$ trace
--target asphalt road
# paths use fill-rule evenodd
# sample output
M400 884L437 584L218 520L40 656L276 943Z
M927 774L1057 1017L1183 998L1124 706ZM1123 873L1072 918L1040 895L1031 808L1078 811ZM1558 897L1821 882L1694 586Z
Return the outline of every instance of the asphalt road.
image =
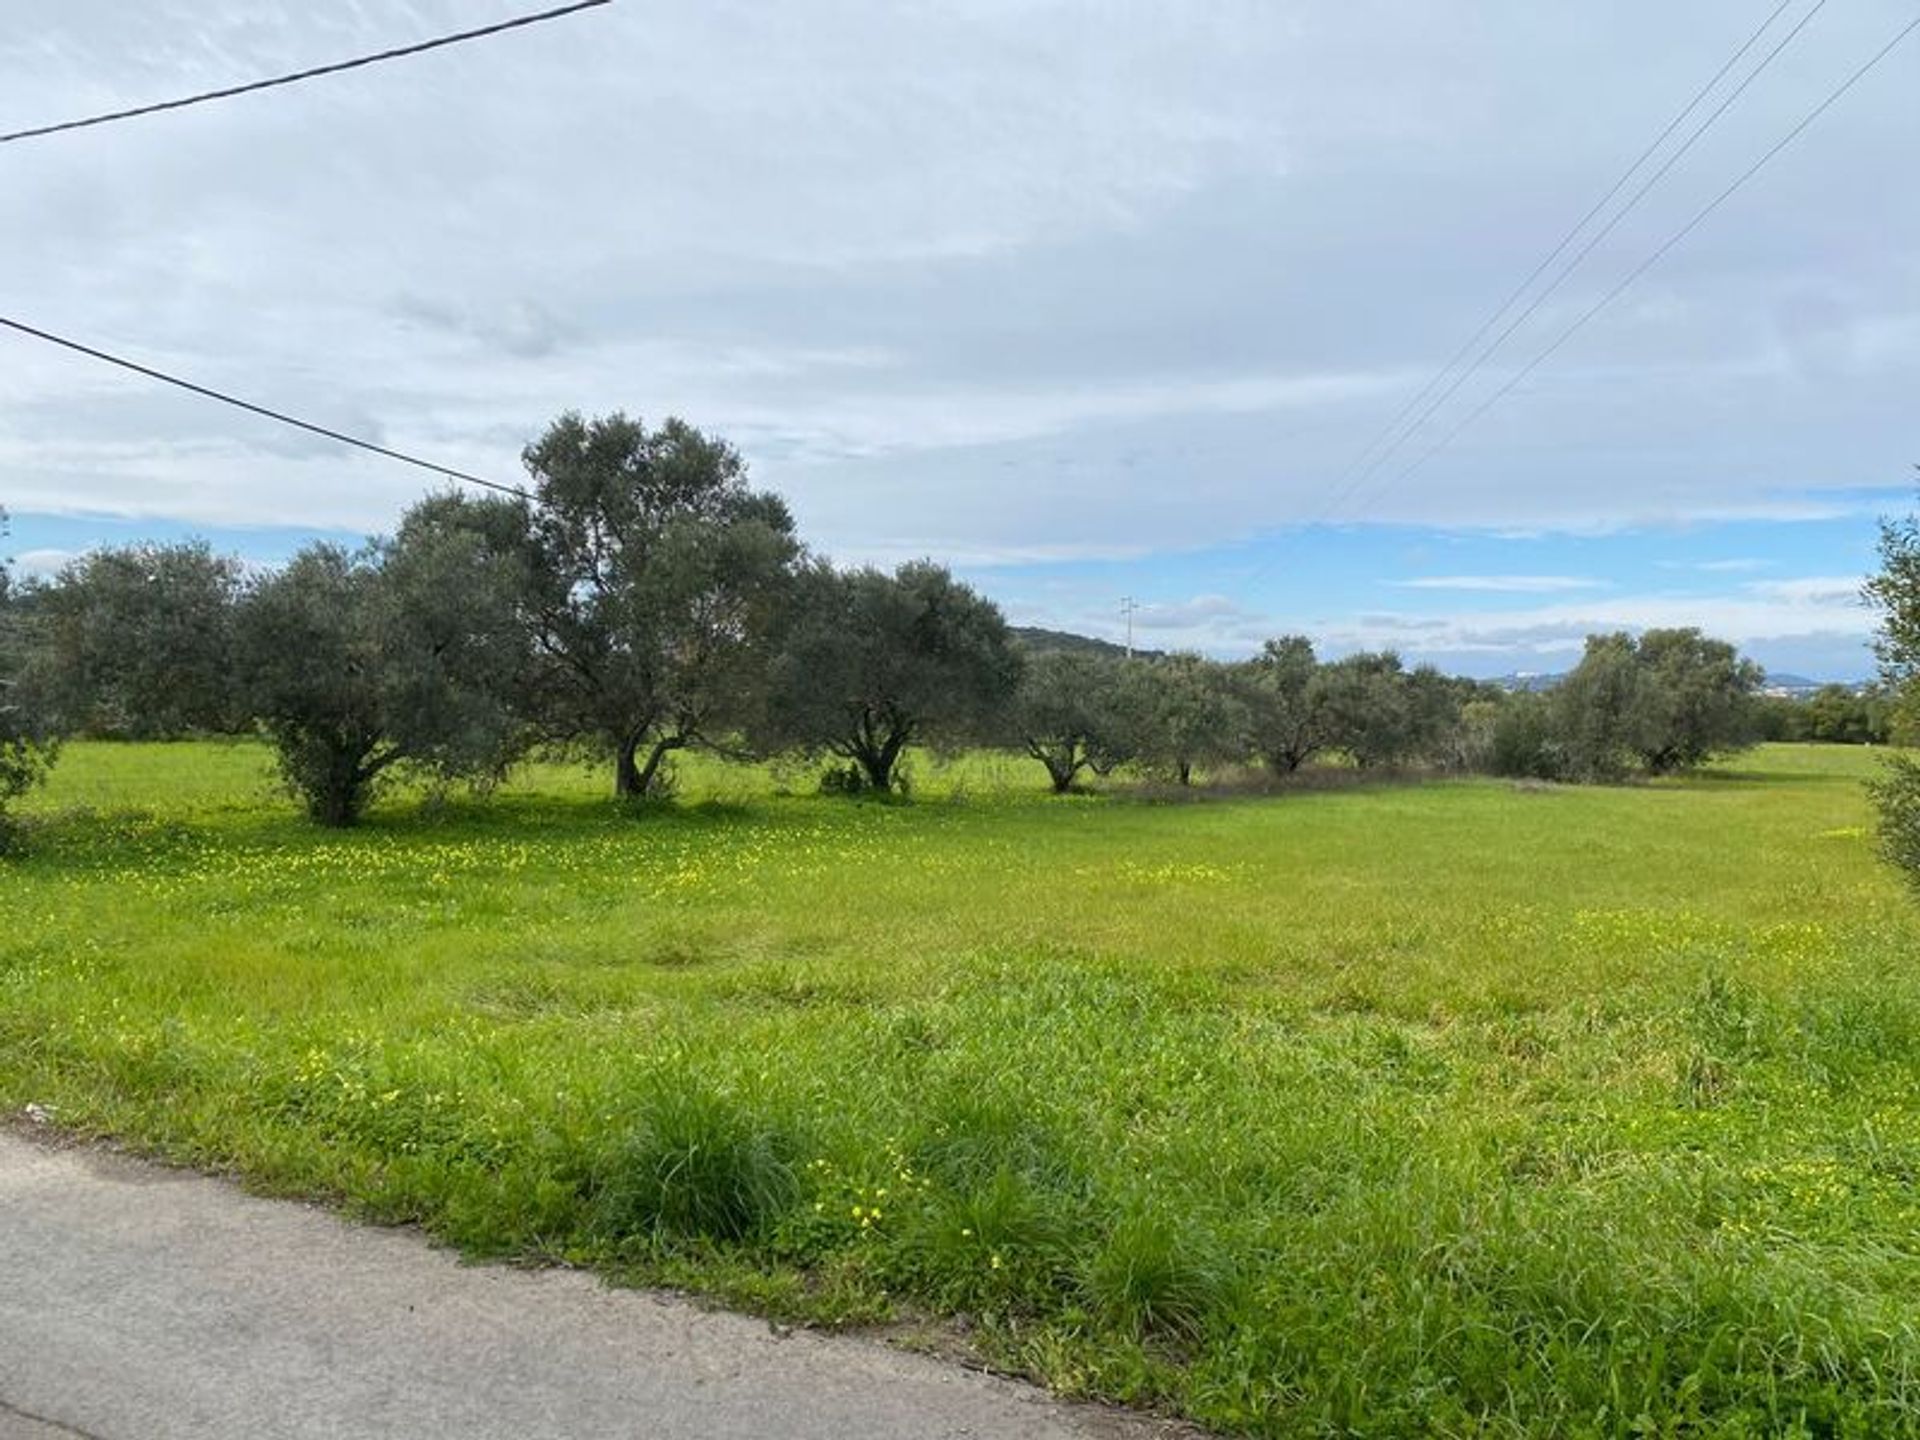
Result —
M352 1226L313 1206L249 1197L228 1183L85 1148L54 1148L0 1131L0 1440L128 1440L351 1437L649 1437L818 1437L822 1440L932 1440L937 1437L1131 1440L1176 1432L1142 1417L1055 1402L1037 1390L861 1339L775 1331L761 1320L704 1310L675 1297L608 1289L584 1274L465 1265L409 1232Z

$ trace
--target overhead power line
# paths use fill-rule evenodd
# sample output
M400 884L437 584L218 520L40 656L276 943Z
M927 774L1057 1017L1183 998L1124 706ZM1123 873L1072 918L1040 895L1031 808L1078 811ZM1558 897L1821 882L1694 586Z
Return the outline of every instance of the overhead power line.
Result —
M1579 218L1515 288L1479 325L1435 374L1398 411L1355 458L1341 478L1343 482L1367 465L1375 450L1392 436L1412 413L1447 380L1473 350L1561 256L1700 105L1795 0L1781 0L1778 5L1658 133L1592 206Z
M378 64L550 21L589 9L611 4L613 0L579 0L570 4L401 47L270 78L188 96L94 116L0 134L0 145L122 121L225 99Z
M1612 215L1572 255L1540 292L1484 346L1467 367L1454 376L1438 396L1432 397L1418 417L1358 477L1355 485L1363 484L1424 426L1494 357L1520 327L1533 317L1599 246L1646 197L1688 154L1699 141L1760 77L1826 6L1826 0L1814 0L1814 5L1763 57L1720 102L1640 185Z
M1686 238L1883 61L1920 27L1920 15L1916 15L1872 56L1850 74L1772 146L1551 341L1514 374L1394 478L1396 482L1411 476L1532 374L1560 348Z
M1392 457L1540 307L1662 178L1683 158L1811 21L1828 0L1817 0L1791 29L1681 143L1531 301L1461 370L1461 364L1616 198L1797 0L1781 0L1684 104L1603 193L1446 361L1350 462L1304 526L1324 522ZM1247 578L1250 583L1281 557L1270 553ZM1404 424L1427 401L1410 426Z
M1354 478L1348 494L1362 486L1485 366L1507 341L1527 322L1675 166L1683 159L1799 35L1828 2L1817 1L1611 215L1602 226L1587 238L1552 278L1425 406L1411 423ZM1705 95L1710 92L1782 12L1777 9L1647 151L1649 157ZM1608 194L1610 200L1645 160L1644 155ZM1569 238L1588 222L1584 219ZM1555 255L1566 249L1564 242Z
M0 326L16 332L276 422L451 479L526 500L534 498L524 490L428 460L231 395L1 315Z

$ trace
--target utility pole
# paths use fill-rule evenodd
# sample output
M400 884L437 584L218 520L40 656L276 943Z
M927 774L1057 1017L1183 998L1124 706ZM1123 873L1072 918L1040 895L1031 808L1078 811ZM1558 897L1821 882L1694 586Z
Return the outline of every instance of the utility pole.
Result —
M1133 635L1133 618L1140 605L1134 597L1128 596L1122 599L1119 608L1126 621L1126 658L1130 661L1133 657L1134 646Z

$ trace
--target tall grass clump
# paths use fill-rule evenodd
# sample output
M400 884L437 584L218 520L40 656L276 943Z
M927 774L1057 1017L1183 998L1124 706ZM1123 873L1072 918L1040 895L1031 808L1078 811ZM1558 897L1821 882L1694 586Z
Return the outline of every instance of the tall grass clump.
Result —
M1094 1311L1107 1325L1133 1336L1166 1336L1191 1340L1199 1337L1211 1313L1220 1307L1226 1287L1226 1267L1219 1253L1166 1217L1141 1205L1119 1216L1085 1268L1084 1284Z
M643 1098L628 1130L609 1147L594 1176L593 1217L598 1237L619 1246L660 1247L685 1242L738 1243L764 1234L796 1203L800 1189L794 1164L801 1147L792 1129L750 1110L744 1102L693 1079L659 1080Z

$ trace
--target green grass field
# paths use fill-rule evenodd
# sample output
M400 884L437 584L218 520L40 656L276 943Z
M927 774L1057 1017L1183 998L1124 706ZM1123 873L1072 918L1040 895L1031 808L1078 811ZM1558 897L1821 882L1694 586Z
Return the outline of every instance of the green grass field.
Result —
M1051 800L1038 766L1006 759L921 767L918 803L894 807L779 793L781 776L694 766L676 808L628 816L601 797L604 775L548 767L481 803L387 804L358 832L317 832L270 790L267 755L254 745L73 745L35 802L28 854L0 867L0 1111L51 1105L61 1124L427 1230L475 1254L586 1264L793 1318L912 1327L1073 1392L1162 1405L1221 1428L1270 1435L1915 1435L1920 1421L1920 910L1873 857L1861 750L1772 747L1685 783L1572 790L1469 781L1160 804L1118 794Z

